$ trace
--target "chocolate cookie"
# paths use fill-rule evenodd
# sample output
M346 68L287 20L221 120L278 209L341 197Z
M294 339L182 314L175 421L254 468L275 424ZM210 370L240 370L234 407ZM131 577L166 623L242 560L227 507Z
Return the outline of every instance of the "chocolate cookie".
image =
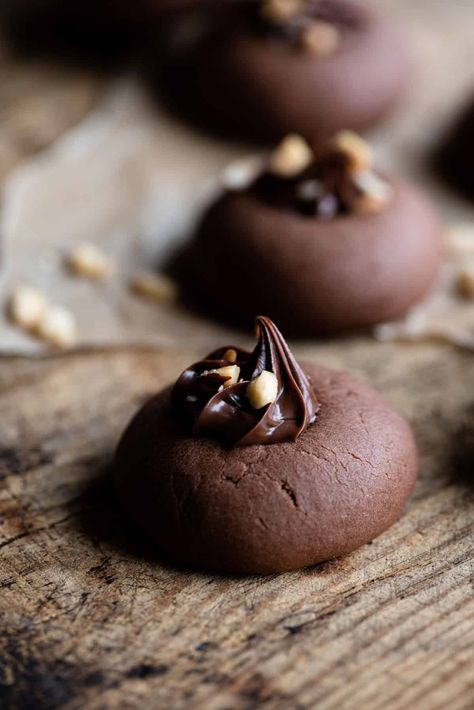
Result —
M294 130L310 138L313 142L327 139L335 131L346 127L362 130L376 123L387 114L400 97L410 74L411 54L404 40L392 23L365 7L349 0L236 0L213 10L212 27L190 50L174 60L165 74L168 91L182 110L209 127L222 132L247 137L268 143Z
M115 476L118 494L125 509L167 555L180 563L202 569L230 573L272 573L304 567L345 554L372 540L397 520L412 489L417 473L417 452L409 426L376 392L347 374L310 364L298 365L277 329L267 318L259 319L259 343L253 355L236 348L223 348L185 371L174 388L162 392L141 410L123 436L116 455Z
M435 163L440 174L469 199L474 200L474 181L472 175L472 166L474 159L474 99L464 110L452 129L435 157Z
M178 261L176 271L187 300L195 306L223 320L248 327L258 312L266 312L291 335L308 336L369 326L401 316L426 294L436 277L440 263L440 228L434 209L419 191L403 180L382 177L372 170L367 146L350 133L343 133L336 138L327 152L313 158L306 144L295 136L287 140L273 155L263 174L249 187L239 191L227 191L205 214L193 241ZM287 175L283 169L285 153L290 162L296 159L296 172Z

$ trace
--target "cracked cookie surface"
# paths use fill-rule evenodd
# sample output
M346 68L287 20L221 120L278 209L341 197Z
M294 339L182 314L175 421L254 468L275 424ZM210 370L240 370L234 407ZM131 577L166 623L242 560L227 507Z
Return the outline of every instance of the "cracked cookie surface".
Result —
M312 380L322 405L317 423L302 434L298 442L227 449L209 439L198 439L185 436L169 412L170 390L165 390L146 405L131 423L118 448L115 471L117 490L123 506L168 557L185 565L227 573L271 573L304 567L345 554L372 540L397 520L412 489L417 474L417 452L410 428L380 395L348 374L305 363L305 368Z

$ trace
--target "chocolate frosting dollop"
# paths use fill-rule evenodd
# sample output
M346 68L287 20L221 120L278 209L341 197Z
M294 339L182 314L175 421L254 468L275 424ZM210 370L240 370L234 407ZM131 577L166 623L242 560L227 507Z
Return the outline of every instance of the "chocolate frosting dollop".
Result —
M295 441L315 420L320 406L311 382L295 359L279 330L269 318L261 316L257 320L257 332L258 342L253 353L231 346L219 349L185 370L176 383L172 395L173 409L186 427L190 428L194 436L208 436L229 447ZM258 410L249 401L248 387L264 371L274 373L278 384L275 400ZM228 385L232 375L225 369L224 374L218 370L235 366L238 373L238 382Z
M248 192L259 200L277 208L292 212L305 217L316 218L322 221L353 214L374 214L385 209L392 199L393 191L391 184L375 171L372 164L363 169L354 170L352 157L337 145L338 138L345 133L351 133L351 140L356 140L369 149L368 145L351 132L340 132L324 148L314 152L312 162L299 173L289 177L276 174L267 166L248 188Z

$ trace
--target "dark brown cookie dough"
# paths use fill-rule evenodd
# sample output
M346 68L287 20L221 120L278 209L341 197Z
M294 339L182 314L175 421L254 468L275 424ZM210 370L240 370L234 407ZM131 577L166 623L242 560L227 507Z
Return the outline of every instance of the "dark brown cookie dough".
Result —
M170 389L155 397L134 419L118 447L115 471L117 491L124 508L170 558L196 568L231 573L271 573L304 567L345 554L370 541L399 519L415 480L417 471L417 454L412 434L406 422L372 389L346 374L306 363L303 368L311 378L321 409L315 424L307 429L296 442L228 449L209 439L186 437L179 423L170 413Z
M474 180L472 174L472 166L474 162L474 98L464 110L445 139L441 148L435 156L435 164L440 174L458 190L470 199L474 201Z
M249 7L258 6L259 2L233 2L222 12L213 9L215 31L208 32L203 40L165 72L167 91L184 112L219 132L241 135L268 143L293 130L304 135L314 142L324 140L335 131L344 128L362 130L378 122L392 109L406 86L412 64L411 55L404 39L392 23L365 7L349 0L322 0L313 4L323 17L334 18L333 24L341 36L337 48L327 56L320 56L297 47L285 37L262 35L248 19Z
M259 312L266 312L289 334L302 337L367 327L402 316L427 293L438 272L441 254L440 226L435 212L424 196L408 183L379 174L374 167L374 157L369 145L352 131L341 131L324 146L316 149L298 135L287 136L267 158L260 173L245 186L230 189L205 213L194 240L176 261L174 268L188 302L227 322L247 326Z
M367 215L347 214L324 220L303 216L266 203L250 191L226 193L206 214L191 245L181 257L176 268L186 298L194 306L224 321L249 327L258 312L268 313L288 334L303 337L366 327L402 316L430 290L438 271L441 257L440 226L435 212L422 194L407 182L393 179L394 197L381 213Z

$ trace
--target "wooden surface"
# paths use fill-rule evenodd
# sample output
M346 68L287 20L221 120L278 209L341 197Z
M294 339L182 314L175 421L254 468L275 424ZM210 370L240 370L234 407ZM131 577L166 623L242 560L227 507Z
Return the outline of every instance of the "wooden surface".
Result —
M26 160L57 141L62 135L80 122L98 102L103 92L102 83L98 78L78 72L73 72L57 67L53 69L44 65L15 61L7 55L0 40L0 188L13 169Z
M129 525L115 505L110 483L110 461L119 433L141 402L178 374L196 356L140 350L85 352L38 360L0 358L0 709L76 709L135 708L181 710L307 710L466 710L474 705L473 663L474 659L474 358L442 345L378 345L367 338L308 347L300 352L330 366L349 368L381 389L414 424L421 454L421 474L404 518L382 537L348 557L297 573L266 578L227 579L174 569ZM431 0L374 0L375 4L393 9L410 29L422 63L417 83L407 104L377 136L381 146L392 145L394 167L423 179L451 221L471 221L473 212L430 180L423 161L472 83L472 3ZM53 67L38 67L15 62L2 55L0 59L0 186L16 167L55 142L99 105L104 91L103 80ZM196 343L208 326L198 319L192 329L172 312L168 321Z
M151 708L228 710L320 708L326 710L467 709L473 704L474 618L473 574L474 450L474 358L443 345L378 345L363 338L320 345L306 352L326 364L347 367L377 385L413 423L421 451L421 475L404 519L383 536L348 557L297 573L263 578L228 579L183 571L163 562L142 536L128 525L115 505L109 478L110 457L122 428L141 402L174 377L196 354L160 354L147 349L86 352L40 359L0 359L0 708Z

